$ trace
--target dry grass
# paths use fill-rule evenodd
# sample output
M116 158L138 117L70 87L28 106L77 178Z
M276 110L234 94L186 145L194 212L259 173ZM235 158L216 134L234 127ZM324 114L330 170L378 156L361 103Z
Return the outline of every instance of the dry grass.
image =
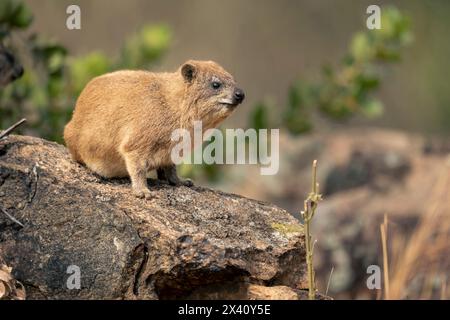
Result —
M450 268L450 172L449 167L444 167L443 172L430 194L427 211L425 212L415 230L408 239L395 233L395 227L390 233L390 242L387 241L387 218L381 226L382 234L384 268L385 272L385 299L449 299L447 288L448 275ZM388 243L390 247L390 252L392 259L392 263L388 265ZM391 273L391 278L389 278L389 268Z

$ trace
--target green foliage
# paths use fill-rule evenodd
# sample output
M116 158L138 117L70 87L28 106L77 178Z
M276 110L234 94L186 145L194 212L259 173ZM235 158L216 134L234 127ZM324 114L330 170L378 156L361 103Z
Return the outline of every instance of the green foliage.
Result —
M72 89L77 96L80 93L89 80L95 77L105 73L112 69L112 64L106 55L101 52L96 51L90 53L86 55L72 60L70 64L70 77L71 85Z
M309 106L308 101L304 100L309 96L302 90L305 88L302 84L298 83L290 87L288 94L288 102L285 110L283 114L282 123L289 131L295 134L299 134L310 131L311 127L311 123L308 121L309 109L308 111Z
M409 19L395 8L391 7L382 10L381 30L367 30L356 33L353 37L346 55L338 67L327 66L323 68L320 81L316 83L299 82L289 89L287 103L277 124L270 125L286 128L290 133L296 135L310 131L313 127L311 118L315 110L329 119L338 120L344 120L358 114L370 117L376 117L381 115L383 111L383 104L372 95L380 85L380 65L397 62L401 59L401 51L412 39ZM251 115L250 126L259 121L260 114L267 113L261 108L266 108L263 102L255 105L255 112Z
M250 126L251 128L255 128L257 130L267 128L269 128L270 123L269 118L268 109L269 109L266 103L265 102L261 102L256 104L252 110L249 118L250 122Z
M11 30L18 29L23 29L28 27L31 23L33 19L31 12L21 1L15 0L2 0L0 3L0 41L6 37L10 34Z
M6 127L23 117L28 118L27 132L52 140L62 142L62 136L64 125L68 122L74 106L76 98L88 81L96 76L111 71L124 68L148 68L161 59L166 52L171 42L171 31L166 25L145 26L126 41L120 55L117 59L113 59L101 52L92 52L84 56L71 57L65 48L59 44L45 39L42 35L31 34L21 45L24 49L24 54L19 57L24 65L25 72L22 78L0 90L0 127ZM29 10L22 2L15 0L1 0L0 5L0 42L8 42L9 47L15 47L14 31L21 29L25 29L30 26L33 17Z
M153 63L161 58L166 52L170 44L172 37L171 31L169 27L165 25L150 25L142 28L142 30L128 40L125 45L122 51L122 59L120 62L120 67L133 68L141 68L148 67Z

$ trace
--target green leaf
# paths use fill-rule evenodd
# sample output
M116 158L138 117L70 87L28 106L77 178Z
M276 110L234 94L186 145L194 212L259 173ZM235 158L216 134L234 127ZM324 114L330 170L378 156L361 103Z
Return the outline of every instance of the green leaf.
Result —
M285 115L283 123L290 133L294 135L299 135L308 132L312 129L312 124L309 118L306 114L302 114L297 112L289 112L285 114Z
M372 100L369 100L363 104L362 105L362 111L367 117L371 118L375 118L380 117L383 113L383 109L384 109L383 105L380 101L375 99L370 99Z
M269 128L269 117L268 113L267 106L265 103L261 102L257 104L256 104L252 111L250 115L250 120L249 127L257 130L261 129L265 129Z
M371 42L369 37L367 33L362 32L358 32L352 39L352 40L350 48L351 55L358 61L368 61L372 58L374 54L374 50L373 43Z
M16 8L18 5L19 4L15 1L9 0L1 0L0 3L0 23L5 23L9 21L9 19L16 9Z
M21 2L11 18L10 22L12 26L19 28L26 28L30 25L33 20L33 16L29 8L27 7L22 3Z
M142 68L146 67L160 59L167 50L170 44L172 36L170 28L165 25L147 25L131 38L131 39L127 41L122 51L122 60L120 64L122 67L135 68Z
M355 94L358 96L362 94L363 95L367 93L367 92L375 89L379 87L380 83L380 79L375 75L373 75L361 73L356 76L355 80L355 84L357 89Z
M106 73L110 70L111 64L107 56L100 52L93 52L85 56L74 59L70 63L70 72L71 76L72 84L75 94L79 94L86 84L93 78L102 74Z
M296 86L292 86L289 88L288 95L288 108L292 109L296 109L299 108L303 101L300 90Z
M141 47L146 58L150 60L159 58L164 51L168 48L171 40L171 32L169 27L165 25L159 25L155 26L146 26L141 32L140 37L142 41L142 45Z

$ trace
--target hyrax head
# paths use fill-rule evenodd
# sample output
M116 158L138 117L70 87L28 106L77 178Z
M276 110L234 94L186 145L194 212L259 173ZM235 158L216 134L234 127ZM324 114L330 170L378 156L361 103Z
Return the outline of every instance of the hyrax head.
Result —
M233 77L218 64L211 61L198 61L190 60L181 66L180 71L187 88L187 101L190 106L195 109L195 113L199 120L202 120L206 126L214 126L231 114L238 105L243 102L245 95L242 89L238 88Z

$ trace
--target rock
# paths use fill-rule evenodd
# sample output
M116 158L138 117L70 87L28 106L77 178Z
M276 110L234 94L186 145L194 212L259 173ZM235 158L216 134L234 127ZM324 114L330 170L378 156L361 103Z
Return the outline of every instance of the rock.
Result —
M0 143L0 207L10 215L0 213L0 253L13 270L13 276L26 286L27 298L34 299L177 299L198 295L202 292L219 292L233 284L237 291L229 297L266 297L295 298L294 291L306 287L304 238L301 225L288 212L270 204L200 187L174 187L148 180L156 198L149 200L137 199L131 194L129 179L105 180L91 173L87 169L72 161L66 149L61 145L36 138L21 136L10 136ZM246 288L253 284L266 287L267 293L253 286L249 294ZM80 289L77 288L77 274L80 275Z
M284 286L280 286L268 287L257 285L250 285L248 288L248 293L249 299L254 300L299 300L298 293L294 289Z
M224 283L214 286L210 286L203 288L199 288L190 294L186 299L203 300L201 299L216 300L294 300L308 300L308 291L296 289L286 286L268 286L248 283L240 282L227 282L229 283ZM330 300L330 298L317 292L316 299L321 300Z

